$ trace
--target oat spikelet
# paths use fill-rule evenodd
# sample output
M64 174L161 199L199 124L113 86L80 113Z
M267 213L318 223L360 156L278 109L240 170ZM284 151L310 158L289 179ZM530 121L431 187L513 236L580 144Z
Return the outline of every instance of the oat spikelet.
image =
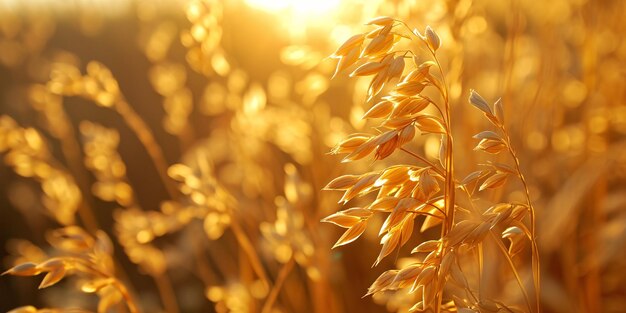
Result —
M517 170L505 164L493 163L486 164L487 169L472 173L461 182L456 180L454 171L451 109L445 75L436 53L441 47L441 40L432 28L426 27L424 34L409 31L409 37L404 34L405 23L389 17L378 17L367 23L379 27L363 36L353 37L338 50L345 54L347 48L364 47L354 63L356 67L349 76L373 76L368 91L368 101L381 97L364 115L364 119L380 120L377 132L372 134L353 134L339 143L332 153L346 155L342 162L352 162L373 155L374 160L383 160L400 149L416 158L417 164L397 164L378 171L357 175L343 175L331 181L324 189L342 191L343 195L339 202L344 204L352 199L375 193L376 199L366 206L340 211L321 220L346 229L333 248L346 245L356 240L364 233L370 218L377 214L387 214L379 232L381 248L374 266L408 242L413 233L416 216L425 216L420 231L424 232L433 227L441 227L441 237L419 243L412 251L418 258L397 270L386 270L369 288L367 295L377 295L383 292L406 289L411 293L417 292L419 301L415 302L411 310L437 312L451 308L457 311L471 311L475 308L497 310L510 308L480 295L480 301L446 291L448 277L467 291L472 288L459 264L473 248L480 250L494 238L517 281L523 294L528 310L532 311L529 297L512 260L524 247L525 238L534 238L534 231L524 230L522 221L531 205L497 204L482 212L474 203L473 193L502 188L512 174L524 178L519 172L519 164L507 136L491 131L483 131L474 137L480 140L475 149L493 154L509 150L516 160ZM416 136L428 136L430 133L441 137L439 165L407 149ZM503 115L501 102L497 102L493 108L476 92L472 90L469 99L494 125L501 126ZM409 53L415 56L416 52L409 50L393 50L404 40L420 42L430 53L433 60L421 61L413 57L413 64L407 64L404 59ZM457 189L466 192L470 209L460 207L455 193ZM431 89L438 93L440 99L431 99L422 92ZM510 241L509 248L504 248L501 237ZM341 61L337 66L336 74L345 68ZM495 235L495 229L507 229L500 235ZM389 92L382 93L388 83ZM424 113L430 110L437 114Z

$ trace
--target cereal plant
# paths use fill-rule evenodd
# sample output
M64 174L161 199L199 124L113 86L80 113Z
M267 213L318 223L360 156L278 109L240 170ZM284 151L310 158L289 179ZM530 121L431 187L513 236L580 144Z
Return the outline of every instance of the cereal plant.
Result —
M378 17L365 24L376 26L371 32L355 35L347 40L333 55L339 59L337 73L356 63L358 67L349 76L374 76L368 90L368 100L375 99L387 83L393 84L391 91L365 113L363 119L382 119L375 134L354 134L339 143L333 152L347 154L343 162L356 161L373 153L375 159L385 159L398 149L413 156L418 165L396 164L379 171L356 175L343 175L330 182L325 189L345 191L340 203L346 203L356 197L376 192L373 202L363 207L354 207L328 216L323 220L348 229L333 247L345 245L357 239L365 230L372 214L389 213L379 232L382 248L373 266L407 243L413 234L416 217L425 216L420 232L441 225L441 232L438 238L421 242L410 252L427 255L400 269L387 271L380 275L368 290L368 295L390 290L409 289L409 294L417 292L419 300L409 310L416 311L469 310L519 310L483 294L468 282L464 268L483 267L481 262L474 267L463 259L475 253L481 258L483 245L495 242L507 260L524 296L528 311L533 311L531 301L512 259L529 241L533 252L532 261L537 311L540 311L539 296L539 259L535 238L535 214L525 180L504 125L504 115L501 100L490 106L475 90L470 93L469 102L480 110L502 132L484 131L474 137L481 140L475 149L495 154L508 149L515 164L514 168L506 164L494 163L487 164L487 169L473 172L461 181L455 178L451 113L448 87L437 54L442 42L433 29L427 26L423 34L416 29L412 30L403 22L389 17ZM498 203L484 209L473 205L474 192L502 187L508 175L515 175L523 182L527 203ZM441 135L438 165L407 149L416 135ZM416 52L396 47L403 39L421 44L430 54L432 60L421 61ZM455 297L443 293L449 280L464 290ZM457 203L457 189L467 194L468 208ZM426 87L434 88L439 95L439 101L431 99L425 92ZM510 240L508 252L500 237ZM522 221L526 215L530 216L529 227ZM435 115L424 112L432 107ZM410 61L407 69L406 57Z

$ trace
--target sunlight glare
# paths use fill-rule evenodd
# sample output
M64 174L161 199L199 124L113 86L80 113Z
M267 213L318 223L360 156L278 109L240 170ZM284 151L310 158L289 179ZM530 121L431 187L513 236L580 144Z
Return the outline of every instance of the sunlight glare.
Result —
M252 7L257 8L272 13L285 12L289 12L295 15L303 17L314 15L320 15L328 12L339 6L340 0L317 0L313 1L309 0L245 0Z

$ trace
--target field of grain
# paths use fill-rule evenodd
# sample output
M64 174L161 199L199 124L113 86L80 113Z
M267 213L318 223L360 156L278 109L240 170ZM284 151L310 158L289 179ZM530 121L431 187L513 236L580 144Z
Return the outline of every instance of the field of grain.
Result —
M154 313L217 312L255 313L424 312L626 312L626 101L626 2L619 0L430 0L426 1L392 0L124 0L28 1L0 0L0 273L0 311L13 313L104 312Z

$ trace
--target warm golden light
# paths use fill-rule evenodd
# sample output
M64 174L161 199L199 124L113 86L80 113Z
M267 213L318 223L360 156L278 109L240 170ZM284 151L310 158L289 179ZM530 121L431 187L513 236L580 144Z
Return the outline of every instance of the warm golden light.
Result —
M123 312L310 313L506 312L515 313L625 312L626 257L626 41L619 40L626 27L626 0L555 0L549 1L451 0L0 0L0 313Z
M266 11L280 13L288 12L296 16L303 17L320 15L328 12L339 6L340 0L320 0L316 1L300 0L245 0L251 6Z
M120 15L124 12L127 12L132 6L132 2L121 0L112 0L108 1L98 0L88 0L66 1L42 0L21 1L19 0L0 0L0 10L14 11L35 10L44 8L49 12L64 13L78 9L83 9L97 10L97 11L107 15Z

